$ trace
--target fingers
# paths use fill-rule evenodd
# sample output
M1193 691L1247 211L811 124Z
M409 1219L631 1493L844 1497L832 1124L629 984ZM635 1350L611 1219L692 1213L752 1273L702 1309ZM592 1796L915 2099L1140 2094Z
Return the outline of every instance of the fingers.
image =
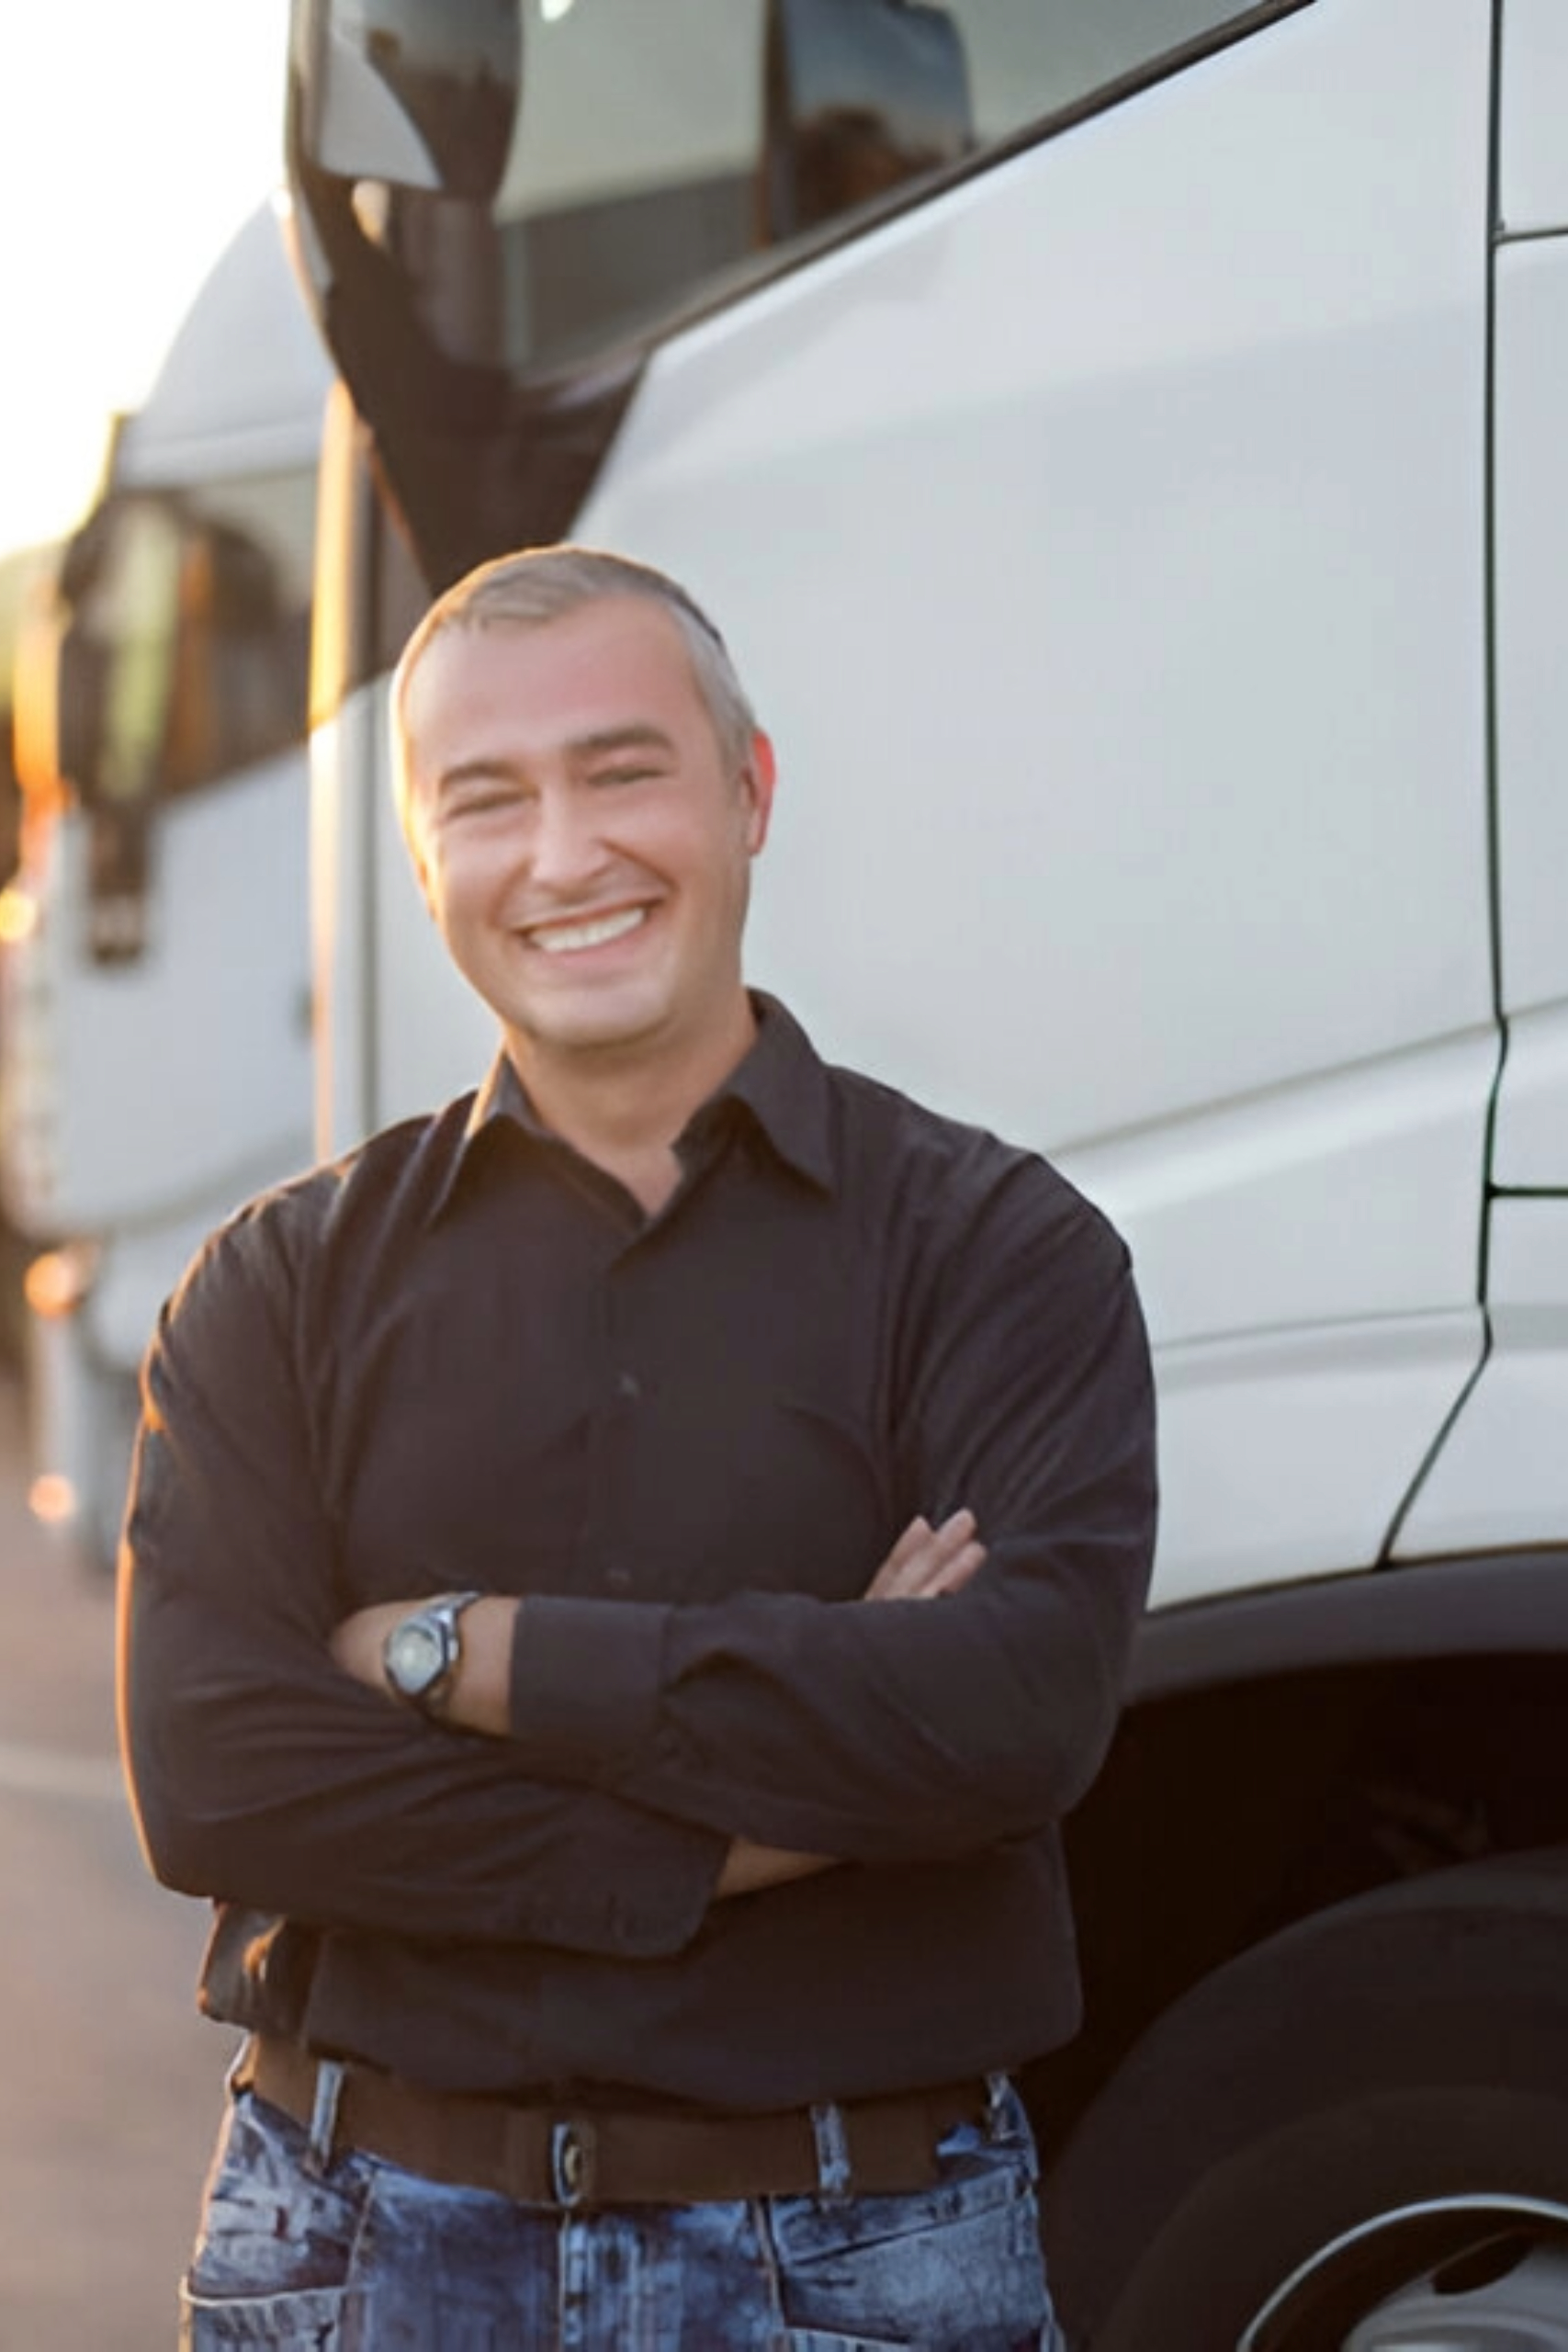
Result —
M878 1577L896 1577L912 1566L937 1539L929 1522L923 1516L916 1516L901 1535L878 1573Z
M869 1600L939 1598L958 1590L971 1579L986 1558L985 1546L978 1541L974 1512L962 1508L934 1530L922 1516L912 1521L877 1572L864 1597Z
M963 1546L917 1597L925 1598L945 1597L961 1589L967 1585L984 1563L987 1555L986 1546L977 1540L971 1540Z

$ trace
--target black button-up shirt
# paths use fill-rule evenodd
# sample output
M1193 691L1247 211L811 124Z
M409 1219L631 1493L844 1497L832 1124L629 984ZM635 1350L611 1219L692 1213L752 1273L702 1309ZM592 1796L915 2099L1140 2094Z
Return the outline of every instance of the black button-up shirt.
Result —
M818 1060L787 1012L761 999L758 1043L680 1138L681 1187L657 1217L538 1124L504 1058L480 1091L255 1202L209 1241L163 1317L146 1365L146 1412L130 1525L123 1684L129 1766L147 1853L166 1883L218 1901L202 1996L208 2011L455 2090L613 2087L734 2108L900 2089L1023 2062L1075 2029L1079 1992L1056 1826L1101 1760L1148 1572L1155 1517L1148 1355L1124 1247L1099 1213L1042 1160ZM463 1586L523 1596L513 1668L513 1737L499 1741L434 1725L342 1674L325 1645L354 1608ZM972 1507L989 1556L969 1589L941 1602L859 1600L908 1521ZM733 1837L840 1858L842 1867L747 1897L712 1899Z

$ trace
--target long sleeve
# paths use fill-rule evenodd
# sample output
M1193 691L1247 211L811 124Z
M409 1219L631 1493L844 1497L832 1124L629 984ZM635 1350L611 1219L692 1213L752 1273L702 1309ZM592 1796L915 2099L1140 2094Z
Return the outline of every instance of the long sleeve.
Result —
M563 1599L525 1602L513 1660L513 1740L530 1771L638 1798L696 1825L865 1862L942 1858L1028 1833L1065 1815L1092 1781L1114 1727L1128 1649L1151 1569L1156 1503L1153 1400L1146 1342L1124 1247L1102 1219L1040 1163L1019 1158L971 1227L917 1285L901 1443L911 1490L931 1516L964 1503L976 1510L989 1557L967 1590L942 1602L841 1602L793 1593L747 1594L688 1607Z
M664 1818L617 1793L535 1784L509 1748L433 1726L353 1682L329 1657L328 1633L366 1595L346 1589L328 1513L288 1311L291 1277L278 1213L249 1212L212 1242L164 1316L149 1354L121 1605L120 1706L124 1748L141 1835L152 1868L170 1886L318 1926L497 1942L531 1940L575 1951L640 1958L682 1950L702 1922L727 1846L722 1835Z

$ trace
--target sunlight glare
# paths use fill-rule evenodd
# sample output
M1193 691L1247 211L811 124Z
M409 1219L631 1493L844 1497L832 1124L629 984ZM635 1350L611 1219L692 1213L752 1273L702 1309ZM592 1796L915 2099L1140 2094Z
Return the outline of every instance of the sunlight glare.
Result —
M38 926L38 908L36 899L27 890L14 883L0 890L0 947L20 944L32 936Z
M72 6L7 9L0 25L0 83L12 101L0 150L0 209L12 226L0 265L12 356L27 355L7 371L0 434L0 550L22 546L68 528L97 484L111 411L133 406L145 395L174 328L228 237L281 175L287 0L72 0Z
M78 1507L75 1490L70 1480L62 1474L41 1474L32 1481L28 1495L28 1505L35 1518L48 1525L62 1525L74 1518Z

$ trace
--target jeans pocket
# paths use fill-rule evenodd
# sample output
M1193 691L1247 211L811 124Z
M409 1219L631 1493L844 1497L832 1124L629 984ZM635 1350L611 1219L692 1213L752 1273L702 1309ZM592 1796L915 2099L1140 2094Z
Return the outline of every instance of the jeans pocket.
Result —
M374 2166L350 2154L321 2172L306 2165L307 2137L290 2119L243 2092L230 2108L207 2188L198 2237L183 2293L209 2333L194 2335L196 2344L269 2341L258 2333L210 2334L213 2315L228 2307L271 2310L279 2342L316 2342L307 2329L336 2329L319 2337L333 2352L357 2340L350 2326L355 2268L371 2229L376 2177Z
M368 2341L366 2298L356 2288L310 2289L275 2294L207 2297L195 2290L187 2278L180 2290L180 2352L228 2352L239 2347L298 2347L298 2352L360 2352Z
M1008 2352L1041 2341L1050 2317L1029 2153L1017 2147L954 2151L938 2184L907 2195L851 2198L840 2203L815 2199L777 2199L764 2208L789 2352L886 2352L886 2347L919 2346L920 2352Z

